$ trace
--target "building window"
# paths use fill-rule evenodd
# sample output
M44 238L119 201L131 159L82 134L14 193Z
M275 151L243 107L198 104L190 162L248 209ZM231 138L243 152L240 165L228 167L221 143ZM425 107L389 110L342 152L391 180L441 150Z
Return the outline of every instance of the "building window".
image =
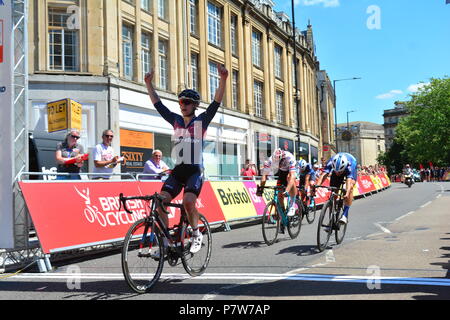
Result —
M263 116L263 83L262 83L258 81L254 81L254 100L255 112L255 116L260 117L262 118Z
M123 61L123 69L124 77L129 80L132 80L133 76L133 28L124 24L122 27L122 39Z
M194 35L198 35L198 0L189 0L190 4L190 33Z
M158 0L158 17L161 19L166 19L166 0Z
M261 66L261 43L262 35L260 32L254 31L252 33L252 59L253 65L254 65L260 68Z
M168 73L167 66L168 60L167 51L168 53L167 45L167 41L163 40L159 40L159 51L158 49L159 57L159 85L161 89L167 90L168 88Z
M141 52L142 72L142 79L145 79L145 74L149 72L151 67L151 53L150 48L151 38L150 34L146 33L147 32L142 32L141 37Z
M211 101L213 101L215 94L215 93L219 86L220 76L219 77L218 66L216 62L209 61L209 87L210 97Z
M199 91L199 87L198 70L198 54L196 53L191 53L191 86L193 90Z
M49 8L49 22L48 26L49 44L49 69L57 71L79 71L79 29L69 29L67 22L72 14L67 12L67 8Z
M284 96L282 92L278 91L276 93L276 112L277 122L280 123L284 123L284 107L283 102Z
M232 73L232 109L236 109L238 108L239 94L239 73L237 70L233 70Z
M221 9L217 6L209 2L208 3L208 39L209 43L219 47L221 46L221 32L222 28L221 17Z
M148 12L151 12L151 0L141 0L141 9L142 9Z
M274 59L275 77L279 78L280 80L282 77L282 52L283 48L278 45L275 45L274 52Z
M236 56L238 55L238 51L237 24L237 16L233 14L231 16L230 30L231 44L231 50L232 54Z

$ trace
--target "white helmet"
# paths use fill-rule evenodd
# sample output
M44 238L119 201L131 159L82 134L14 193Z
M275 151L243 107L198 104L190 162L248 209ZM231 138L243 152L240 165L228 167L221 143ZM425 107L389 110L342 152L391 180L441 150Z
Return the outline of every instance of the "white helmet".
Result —
M274 151L273 156L273 160L277 162L281 160L283 158L284 152L279 148L278 148Z
M299 170L302 172L305 171L305 170L307 166L307 162L303 159L301 160L299 160L298 163Z
M342 172L348 167L349 163L348 159L347 158L344 154L338 154L334 156L332 160L332 166L334 170L335 171L339 173Z

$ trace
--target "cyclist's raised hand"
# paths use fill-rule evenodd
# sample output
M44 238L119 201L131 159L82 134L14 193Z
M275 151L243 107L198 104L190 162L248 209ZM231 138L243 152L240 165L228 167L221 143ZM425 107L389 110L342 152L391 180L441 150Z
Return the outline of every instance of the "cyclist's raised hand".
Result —
M152 83L154 76L154 70L152 69L147 73L146 72L145 76L144 80L147 86L152 84Z
M228 78L228 74L229 74L228 70L221 64L219 64L218 67L218 72L221 78L226 78L224 79Z

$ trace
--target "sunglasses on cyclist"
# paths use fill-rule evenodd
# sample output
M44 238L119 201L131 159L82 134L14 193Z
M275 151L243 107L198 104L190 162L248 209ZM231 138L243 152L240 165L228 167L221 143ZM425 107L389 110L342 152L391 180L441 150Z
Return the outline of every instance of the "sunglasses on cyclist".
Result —
M188 99L182 99L178 102L182 105L187 105L194 104L194 100Z
M80 139L80 136L72 135L71 136L71 137L77 140Z

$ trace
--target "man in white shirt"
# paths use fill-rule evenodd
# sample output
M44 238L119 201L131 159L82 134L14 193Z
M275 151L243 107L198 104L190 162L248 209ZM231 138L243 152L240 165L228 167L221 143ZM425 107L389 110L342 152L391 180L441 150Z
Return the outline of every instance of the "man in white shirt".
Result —
M99 175L92 176L92 179L110 179L111 175L108 174L113 173L114 168L123 160L118 156L114 156L114 151L111 145L112 141L114 137L113 131L108 129L103 132L102 136L103 142L97 145L96 146L94 152L94 168L93 173L98 173Z
M146 174L159 174L165 171L169 170L169 168L166 163L162 160L162 152L159 150L154 150L152 153L152 158L146 162L144 168L143 173ZM158 180L161 178L157 176L145 176L141 179L152 180Z

